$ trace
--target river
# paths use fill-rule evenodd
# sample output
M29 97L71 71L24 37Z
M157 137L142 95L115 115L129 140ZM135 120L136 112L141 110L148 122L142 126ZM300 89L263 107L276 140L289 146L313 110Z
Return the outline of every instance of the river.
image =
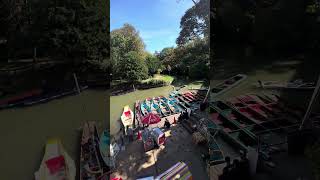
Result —
M46 139L50 137L57 137L61 139L64 146L67 151L77 164L79 164L79 153L80 133L79 129L85 121L97 121L100 132L107 125L107 115L109 114L107 106L109 93L106 91L87 90L79 95L66 97L61 99L54 100L47 103L24 108L8 109L0 111L0 118L2 123L0 127L0 139L1 143L0 156L1 161L0 168L0 179L24 179L28 180L34 179L34 172L38 169L43 156Z

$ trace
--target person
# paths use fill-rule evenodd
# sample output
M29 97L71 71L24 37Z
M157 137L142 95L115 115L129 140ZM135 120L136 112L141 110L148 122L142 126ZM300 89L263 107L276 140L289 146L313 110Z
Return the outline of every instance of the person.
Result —
M170 123L166 117L165 120L164 126L169 129L171 125L170 124Z
M225 158L226 166L222 169L226 169L226 173L228 170L228 173L231 167L230 161L231 161L230 157L228 156L226 156Z
M189 108L187 108L188 118L190 118L191 114L191 109Z
M128 136L130 141L133 141L133 132L132 128L129 128L129 126L127 130Z
M219 180L231 180L230 177L231 164L230 163L231 160L229 156L226 156L225 159L226 166L223 168L223 171L222 175L219 176Z
M188 119L188 114L187 107L184 112L184 119Z
M246 156L246 153L242 151L239 153L241 153L241 157L239 165L240 169L241 175L243 178L248 179L250 178L249 167L249 161Z

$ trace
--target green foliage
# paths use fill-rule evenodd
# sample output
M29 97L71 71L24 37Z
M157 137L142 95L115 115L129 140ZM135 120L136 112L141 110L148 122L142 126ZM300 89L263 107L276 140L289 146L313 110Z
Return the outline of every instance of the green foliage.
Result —
M209 69L209 65L208 62L210 61L209 52L209 42L205 39L196 39L176 48L171 49L165 48L161 51L159 56L164 60L160 61L165 65L167 73L171 73L182 75L187 75L193 78L207 78L207 73Z
M209 72L209 67L204 64L200 63L199 63L195 65L190 67L189 76L196 79L198 78L202 78L207 77L207 76Z
M149 87L155 87L166 86L171 84L170 82L166 81L163 79L152 79L141 83L142 86Z
M319 4L315 3L313 4L311 4L306 7L306 12L310 14L314 14L318 12L320 8L318 7L320 7Z
M181 19L180 24L181 31L180 32L179 36L176 41L177 45L182 45L188 43L188 42L201 37L208 37L209 35L209 25L210 19L209 17L210 13L210 9L209 0L200 0L199 2L194 5L194 6L187 10Z
M122 60L118 63L119 73L120 77L129 81L135 82L138 81L145 79L148 77L148 70L147 66L146 66L143 58L138 52L132 51L128 53L127 53Z
M146 64L148 68L149 74L150 75L155 74L157 71L158 70L162 67L161 66L159 59L155 56L150 54L148 54L146 58Z
M54 0L38 1L32 0L30 1L25 1L21 10L16 15L20 20L17 26L12 22L7 25L7 28L14 27L10 34L6 34L9 41L10 56L13 57L23 51L27 50L29 53L27 58L31 58L33 55L33 48L37 46L37 57L48 57L69 60L72 62L81 63L87 61L98 61L105 65L109 55L109 34L108 13L109 9L106 7L110 4L103 0L92 1L90 0L70 0L66 1L62 0ZM21 49L17 49L17 46L22 44ZM17 34L20 34L18 39ZM12 9L10 12L13 13Z
M111 65L113 70L113 74L117 75L115 76L120 76L121 73L119 65L126 55L127 53L132 52L132 51L137 53L140 57L144 59L145 54L144 50L145 46L138 32L132 25L128 24L124 24L122 28L114 30L111 33L111 43L110 41L111 49Z
M160 51L161 52L157 54L157 58L158 57L160 61L167 62L165 61L170 61L170 57L173 53L174 52L174 48L172 47L167 47L163 49Z

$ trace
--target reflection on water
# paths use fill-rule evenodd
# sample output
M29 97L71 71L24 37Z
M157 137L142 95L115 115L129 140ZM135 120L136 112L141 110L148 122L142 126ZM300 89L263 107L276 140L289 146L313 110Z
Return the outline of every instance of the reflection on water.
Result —
M34 179L34 172L38 169L44 153L45 142L48 137L56 137L61 138L64 146L67 151L77 164L79 164L79 148L80 134L79 127L86 121L97 121L98 127L100 131L106 126L108 111L107 105L109 92L103 91L98 91L88 90L76 96L71 96L56 100L46 103L25 108L0 110L0 118L2 123L0 127L0 139L1 143L0 156L1 161L0 170L1 172L0 179Z
M121 114L125 105L129 105L132 110L133 110L135 101L139 100L143 100L149 97L156 97L161 95L166 96L168 96L169 92L173 90L173 86L165 86L167 87L151 88L153 89L143 90L138 90L134 92L118 96L112 96L110 99L110 120L111 134L116 134L119 130L119 122Z

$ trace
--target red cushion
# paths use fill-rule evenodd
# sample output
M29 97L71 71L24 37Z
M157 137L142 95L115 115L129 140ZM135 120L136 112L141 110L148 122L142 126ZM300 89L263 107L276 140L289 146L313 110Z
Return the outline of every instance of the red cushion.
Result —
M52 158L50 159L45 162L51 174L55 174L57 172L62 168L65 167L65 160L63 156L62 155L54 158Z

